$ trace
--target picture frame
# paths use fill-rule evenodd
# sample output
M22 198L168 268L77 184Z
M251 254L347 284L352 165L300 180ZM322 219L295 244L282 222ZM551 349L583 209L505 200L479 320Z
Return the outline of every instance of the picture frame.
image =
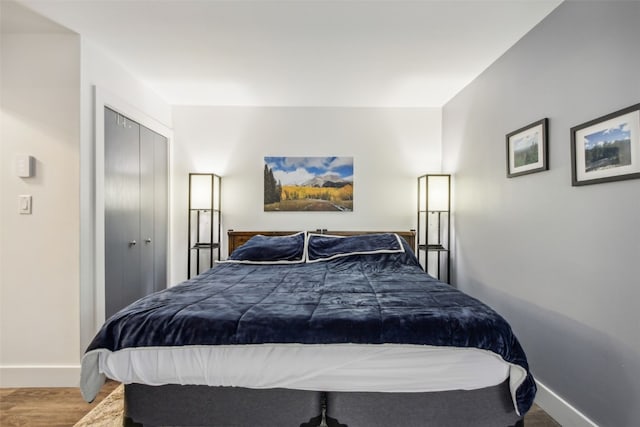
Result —
M578 186L640 178L640 103L628 107L573 127L570 129L571 138L572 186Z
M298 156L265 156L263 165L264 175L264 212L284 212L288 211L307 212L353 212L354 162L353 157L345 156L302 157Z
M507 178L511 178L519 176L538 172L548 170L548 118L544 118L507 134L506 141Z

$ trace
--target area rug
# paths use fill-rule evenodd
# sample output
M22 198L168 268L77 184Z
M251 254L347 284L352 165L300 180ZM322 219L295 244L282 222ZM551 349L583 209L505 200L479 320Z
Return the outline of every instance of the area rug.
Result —
M123 424L124 398L124 386L121 384L115 389L94 408L73 426L76 427L121 427Z

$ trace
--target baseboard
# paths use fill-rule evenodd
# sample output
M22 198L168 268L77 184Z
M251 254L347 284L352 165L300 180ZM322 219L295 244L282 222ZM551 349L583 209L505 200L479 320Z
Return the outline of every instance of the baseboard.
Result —
M539 406L559 423L564 427L598 427L598 425L550 389L536 379L536 384L538 388L535 400L535 403Z
M0 387L18 388L25 387L78 387L80 380L80 365L6 365L0 367Z

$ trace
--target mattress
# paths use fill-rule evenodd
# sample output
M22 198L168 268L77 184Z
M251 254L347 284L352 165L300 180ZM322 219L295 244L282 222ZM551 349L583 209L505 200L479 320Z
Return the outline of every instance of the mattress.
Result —
M177 384L186 385L234 386L259 389L278 388L319 391L424 392L461 389L471 390L500 384L511 375L523 377L526 373L522 368L506 363L494 353L479 349L405 345L360 345L350 344L328 345L268 344L239 346L208 346L128 349L115 352L100 351L99 370L108 377L127 384L136 383L151 385Z

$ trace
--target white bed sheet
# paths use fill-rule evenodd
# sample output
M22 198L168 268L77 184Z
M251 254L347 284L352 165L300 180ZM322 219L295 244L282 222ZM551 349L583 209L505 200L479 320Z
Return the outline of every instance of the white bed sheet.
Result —
M114 352L97 350L99 373L123 383L139 383L151 385L174 384L200 384L214 386L235 386L260 389L269 388L285 388L305 390L328 391L425 392L461 389L468 390L496 385L510 377L512 393L527 375L522 368L508 363L492 352L471 348L464 348L390 344L374 345L348 344L313 345L291 344L261 344L263 345L159 347L126 349Z

